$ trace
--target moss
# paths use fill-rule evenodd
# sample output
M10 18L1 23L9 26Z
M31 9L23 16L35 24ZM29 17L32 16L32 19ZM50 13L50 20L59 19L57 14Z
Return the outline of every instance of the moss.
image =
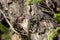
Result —
M57 29L52 30L48 36L48 40L54 40L54 38L56 38L58 34L59 32L60 34L60 27L55 28ZM56 15L55 13L53 18L59 23L60 23L60 13L56 13Z
M10 36L9 35L9 29L0 22L0 31L2 32L2 36L1 34L3 40L11 40Z
M5 27L7 26L4 26L0 21L0 31L4 33L7 33L8 32L8 28Z
M5 40L11 40L10 35L7 33L3 33L2 35L2 39Z
M59 24L60 22L60 14L54 14L54 18Z
M57 33L54 29L48 36L48 40L53 40L53 37L54 39L57 35Z
M58 34L60 30L60 27L55 28L57 29L52 30L48 36L48 40L52 40L57 37Z
M27 5L34 4L38 4L42 2L42 0L26 0L25 4L29 4Z

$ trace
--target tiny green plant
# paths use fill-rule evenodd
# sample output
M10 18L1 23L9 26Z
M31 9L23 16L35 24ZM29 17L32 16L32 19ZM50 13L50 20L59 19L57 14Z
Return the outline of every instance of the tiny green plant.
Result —
M11 40L10 36L9 35L9 29L0 22L0 30L2 33L2 35L1 36L3 40Z
M59 24L60 22L60 14L54 14L54 18Z
M60 32L57 31L60 31L60 27L55 28L57 29L52 30L48 36L48 40L53 40L56 36L57 38L57 34ZM60 22L60 13L56 14L54 14L54 18L59 24Z
M2 35L2 39L5 40L11 40L10 35L7 33L3 33Z
M26 0L25 4L29 4L27 5L34 4L38 4L42 2L42 0Z
M0 31L4 33L7 33L8 32L8 28L5 27L7 26L4 26L0 21Z
M57 38L57 34L60 32L57 31L60 31L60 27L55 28L57 29L52 30L48 36L48 40L53 40L56 36Z

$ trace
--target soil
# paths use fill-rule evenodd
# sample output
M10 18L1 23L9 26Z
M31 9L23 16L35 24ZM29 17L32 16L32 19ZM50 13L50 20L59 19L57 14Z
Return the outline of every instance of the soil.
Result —
M4 13L7 19L13 27L16 32L19 32L17 33L16 33L9 27L9 30L12 34L11 38L13 39L11 40L48 40L48 36L50 32L50 30L55 29L57 27L57 23L53 18L54 13L55 14L54 8L53 11L49 9L45 3L43 3L40 5L37 4L36 6L36 4L32 5L26 5L28 6L24 5L25 0L0 0L0 8ZM10 25L8 24L7 23L7 22L4 23L4 21L6 21L5 19L1 13L0 12L1 17L0 15L0 19L6 27L6 23L7 25L8 26ZM59 34L57 39L53 39L56 40L60 40L59 37L60 37ZM43 5L44 4L46 5ZM2 18L3 18L3 19L2 20Z

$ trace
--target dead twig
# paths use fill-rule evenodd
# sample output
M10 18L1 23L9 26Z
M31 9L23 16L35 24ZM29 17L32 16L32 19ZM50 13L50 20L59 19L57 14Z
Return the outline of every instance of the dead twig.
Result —
M8 20L7 17L6 17L4 12L0 9L1 14L2 14L6 21L9 25L13 32L14 31L15 33L19 33L16 31L15 30L11 24Z

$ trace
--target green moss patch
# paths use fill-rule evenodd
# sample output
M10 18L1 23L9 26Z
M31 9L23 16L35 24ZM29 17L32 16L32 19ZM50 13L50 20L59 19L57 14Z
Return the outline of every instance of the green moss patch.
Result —
M7 33L8 32L8 28L5 26L0 22L0 31L4 33Z
M0 22L0 30L2 33L1 34L1 38L4 40L11 40L9 33L9 28L8 28L5 26Z
M27 5L34 4L38 4L42 2L42 0L26 0L25 4L29 4Z
M55 39L58 35L59 32L60 34L59 30L60 32L60 27L55 28L57 29L52 30L48 36L48 40L54 40L54 37Z
M54 18L59 24L60 22L60 14L54 14Z

